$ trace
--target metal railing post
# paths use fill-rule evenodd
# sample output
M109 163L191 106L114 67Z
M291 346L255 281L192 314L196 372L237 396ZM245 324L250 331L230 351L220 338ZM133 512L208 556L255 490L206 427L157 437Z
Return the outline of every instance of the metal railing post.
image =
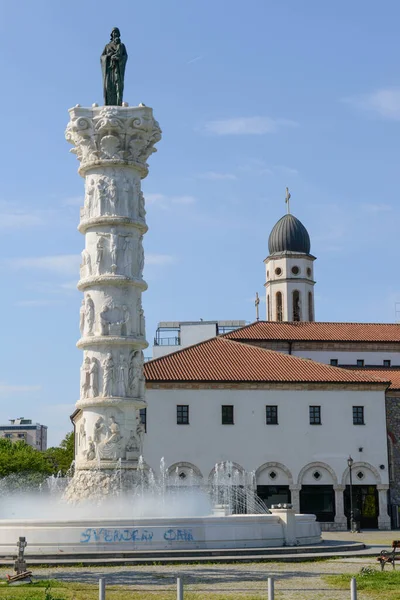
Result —
M177 600L184 600L183 583L183 579L182 581L181 577L177 577Z
M271 577L269 577L268 580L268 600L274 600L274 579Z
M100 578L99 581L99 600L105 600L105 578Z
M357 583L355 578L353 577L351 580L350 586L351 596L351 600L357 600Z

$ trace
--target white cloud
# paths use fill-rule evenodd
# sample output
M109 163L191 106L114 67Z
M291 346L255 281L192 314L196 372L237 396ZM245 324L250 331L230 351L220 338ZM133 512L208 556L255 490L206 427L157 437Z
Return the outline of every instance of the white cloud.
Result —
M343 101L363 110L377 113L379 116L389 119L396 120L400 120L400 88L388 88L386 89L381 89L367 94L345 98Z
M34 299L32 300L22 300L17 302L15 306L24 307L35 307L48 306L55 303L51 302L53 301L42 299Z
M42 390L41 386L35 385L17 385L7 384L3 382L0 382L0 395L15 393L34 392Z
M38 257L26 257L10 259L6 262L8 266L17 270L20 269L32 269L51 272L63 275L79 275L80 255L74 255L62 255Z
M387 212L392 210L391 206L387 204L383 204L365 203L367 204L362 204L361 206L363 210L369 213L374 213Z
M175 262L175 258L173 256L164 254L151 254L151 253L145 255L145 264L148 265L152 265L163 266L172 264Z
M10 230L23 229L40 226L45 222L40 216L36 214L19 211L14 212L0 212L0 229L2 230L6 229Z
M198 55L187 62L188 65L196 62L203 59L203 55Z
M247 173L260 176L267 175L271 176L273 175L286 176L290 177L298 175L298 170L292 167L284 165L267 165L263 160L259 159L251 159L247 161L247 164L240 165L240 170Z
M146 194L146 203L150 206L154 206L161 209L166 210L170 210L171 204L186 205L190 205L196 203L196 198L191 195L169 196L159 193L155 193L151 194Z
M275 119L268 117L263 117L257 116L255 117L245 117L217 120L210 121L205 124L205 131L212 134L219 135L260 135L274 133L282 127L290 127L297 126L297 123L293 121L285 119Z
M150 194L146 194L145 199L147 205L159 204L165 201L166 197L164 194L156 193L148 193Z
M190 195L183 195L181 196L171 197L171 202L175 204L182 204L184 205L193 204L196 202L196 198Z
M211 171L209 171L202 174L198 175L198 178L203 179L214 181L221 180L237 180L237 176L235 174L229 173L223 173Z
M84 197L82 196L75 196L73 197L69 197L63 200L63 204L67 206L83 206L84 202Z

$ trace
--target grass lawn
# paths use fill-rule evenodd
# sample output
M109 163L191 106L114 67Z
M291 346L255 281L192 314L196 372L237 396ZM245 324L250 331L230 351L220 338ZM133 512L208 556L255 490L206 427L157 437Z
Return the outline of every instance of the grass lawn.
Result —
M382 572L380 570L368 569L355 575L357 582L357 587L358 591L362 591L368 594L368 598L383 600L400 600L400 571L393 571L389 564L389 569ZM322 577L328 584L335 588L350 589L350 583L351 575L329 575Z
M16 586L0 585L0 600L98 600L98 585L82 584L60 582L55 580L50 581L39 581L32 584ZM107 586L106 591L106 600L176 600L176 590L151 592L145 590L141 591L137 591L119 586ZM209 596L214 600L259 600L265 597L265 593L253 594L230 592L222 592L219 594L214 592ZM185 592L184 596L185 600L202 600L207 594L204 592Z

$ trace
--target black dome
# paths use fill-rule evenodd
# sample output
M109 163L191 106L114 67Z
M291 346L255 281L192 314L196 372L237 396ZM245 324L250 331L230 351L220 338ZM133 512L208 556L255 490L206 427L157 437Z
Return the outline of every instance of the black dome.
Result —
M271 232L268 240L269 254L279 253L287 251L309 254L310 252L310 237L304 225L295 217L291 214L286 214L276 223Z

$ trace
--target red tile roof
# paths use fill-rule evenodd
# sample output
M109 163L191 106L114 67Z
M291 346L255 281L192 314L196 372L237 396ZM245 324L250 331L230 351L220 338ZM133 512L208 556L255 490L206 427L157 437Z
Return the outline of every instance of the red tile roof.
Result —
M361 370L357 370L358 373L365 373L373 376L374 377L380 378L391 382L389 389L391 391L396 390L400 390L400 368L396 368L398 367L388 369L386 368L371 368L371 369L367 367Z
M145 363L144 370L146 381L151 382L257 382L281 382L297 383L301 382L343 384L358 384L362 383L383 385L388 385L389 381L361 371L354 371L326 365L309 360L254 346L235 342L223 337L217 337L212 339Z
M336 323L314 322L277 322L259 321L226 334L224 338L241 341L317 341L340 342L394 342L400 343L400 324L374 323Z

